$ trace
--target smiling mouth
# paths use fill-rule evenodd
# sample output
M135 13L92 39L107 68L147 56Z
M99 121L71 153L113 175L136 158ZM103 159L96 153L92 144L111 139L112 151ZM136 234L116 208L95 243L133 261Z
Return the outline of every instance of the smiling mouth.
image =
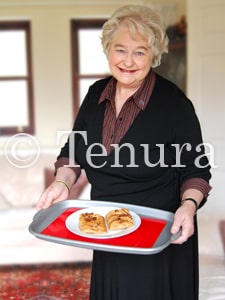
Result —
M121 68L118 69L123 73L127 74L131 74L135 73L136 70L129 70Z

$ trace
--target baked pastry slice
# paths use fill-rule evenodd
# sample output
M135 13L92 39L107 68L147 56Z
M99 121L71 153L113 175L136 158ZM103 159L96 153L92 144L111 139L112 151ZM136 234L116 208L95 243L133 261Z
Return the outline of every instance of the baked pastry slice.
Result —
M133 218L128 209L124 208L120 208L122 209L116 209L111 211L106 214L105 218L109 229L112 230L116 230L128 228L132 227L134 224Z
M96 214L92 212L88 213L84 213L80 214L79 218L79 222L80 230L85 233L92 234L103 234L107 233L107 228L106 226L104 217L99 214Z

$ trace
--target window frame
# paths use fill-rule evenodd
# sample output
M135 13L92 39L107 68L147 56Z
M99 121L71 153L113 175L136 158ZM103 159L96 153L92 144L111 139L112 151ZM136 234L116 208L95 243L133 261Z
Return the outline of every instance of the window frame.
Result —
M32 57L31 52L32 54L31 43L31 26L30 21L0 21L0 30L24 30L26 35L26 39L27 69L27 76L0 76L0 81L15 80L25 80L27 83L27 89L28 100L27 104L28 120L28 126L20 126L0 127L0 136L11 135L21 133L35 134L34 117L34 108L33 87L32 64Z
M71 45L72 67L72 85L73 107L73 117L75 118L79 109L80 104L79 102L80 96L79 83L81 79L99 79L100 77L104 77L108 74L101 74L103 75L97 74L80 74L79 65L79 56L78 33L80 29L101 29L103 24L107 19L74 19L72 20L71 21Z

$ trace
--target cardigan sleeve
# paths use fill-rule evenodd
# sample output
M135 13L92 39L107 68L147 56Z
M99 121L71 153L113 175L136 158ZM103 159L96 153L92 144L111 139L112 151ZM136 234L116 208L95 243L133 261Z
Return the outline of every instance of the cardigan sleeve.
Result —
M183 93L180 91L176 104L173 115L174 124L173 129L173 143L171 147L176 162L175 165L178 171L181 189L181 194L188 188L194 188L203 192L204 197L203 204L206 200L206 198L211 188L208 183L211 177L209 161L205 152L205 147L203 142L200 124L193 105L191 101L185 97Z
M205 199L209 196L209 193L211 189L211 187L208 183L208 182L203 179L199 178L191 178L193 179L189 179L183 183L180 189L180 193L181 197L182 198L185 191L189 189L195 189L199 191L203 194Z

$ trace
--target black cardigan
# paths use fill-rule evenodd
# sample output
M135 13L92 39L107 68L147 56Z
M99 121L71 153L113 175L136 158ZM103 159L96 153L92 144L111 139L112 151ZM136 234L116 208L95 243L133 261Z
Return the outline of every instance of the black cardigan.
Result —
M89 180L92 186L91 193L91 199L137 204L166 210L175 211L180 203L180 185L189 178L201 178L207 181L211 178L209 165L202 146L200 152L196 151L196 147L202 143L201 129L192 104L178 87L156 74L156 83L150 100L145 110L140 112L119 144L121 150L113 151L106 157L102 143L102 130L105 107L105 102L98 104L99 98L109 79L99 80L91 86L82 104L72 131L76 133L74 147L74 159L85 169ZM61 150L59 157L69 157L69 144L68 141ZM82 135L77 132L82 130Z

